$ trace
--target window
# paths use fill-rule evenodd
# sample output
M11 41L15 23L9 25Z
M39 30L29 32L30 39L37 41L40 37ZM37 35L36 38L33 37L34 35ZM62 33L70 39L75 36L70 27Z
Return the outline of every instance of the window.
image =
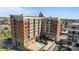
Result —
M68 36L71 37L71 35Z
M30 39L29 37L29 41L32 41Z
M27 31L26 29L25 32Z
M71 40L70 38L69 40Z
M18 42L18 46L20 46L20 42Z
M27 28L26 26L25 28Z
M28 27L29 29L29 26Z
M29 21L29 18L28 19Z
M32 23L34 22L30 23L30 24L34 24Z
M78 44L77 42L76 47L79 47L79 43Z
M29 35L28 38L30 37Z
M79 35L79 32L78 33Z
M71 41L76 42L77 42L77 39L74 39Z
M71 32L74 34L75 34L75 31Z
M74 37L77 38L77 36Z
M30 39L33 40L33 38Z
M73 26L72 29L76 29L77 28Z
M26 18L25 20L27 20Z
M26 22L25 25L27 24Z
M69 30L68 33L71 33Z
M29 22L28 23L29 25Z
M15 21L14 24L15 25L16 25Z

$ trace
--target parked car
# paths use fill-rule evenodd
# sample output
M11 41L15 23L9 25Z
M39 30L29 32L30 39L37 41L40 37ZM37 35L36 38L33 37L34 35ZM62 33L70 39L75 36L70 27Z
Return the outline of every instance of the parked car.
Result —
M78 44L77 42L76 47L79 47L79 43Z

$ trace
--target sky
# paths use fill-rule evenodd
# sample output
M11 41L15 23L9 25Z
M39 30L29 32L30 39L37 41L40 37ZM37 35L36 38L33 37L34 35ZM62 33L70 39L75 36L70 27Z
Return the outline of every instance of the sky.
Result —
M11 15L9 14L14 14L19 15L19 14L32 15L38 15L39 13L40 12L41 12L47 16L58 17L63 18L67 18L74 19L72 18L77 19L79 18L79 7L0 7L0 17L7 16Z

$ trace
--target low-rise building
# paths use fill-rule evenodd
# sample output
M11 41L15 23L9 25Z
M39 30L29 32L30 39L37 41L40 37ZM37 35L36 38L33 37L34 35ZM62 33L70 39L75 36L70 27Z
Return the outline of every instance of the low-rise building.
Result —
M79 23L73 23L69 25L68 30L68 38L72 43L72 50L74 46L75 48L76 44L79 44Z

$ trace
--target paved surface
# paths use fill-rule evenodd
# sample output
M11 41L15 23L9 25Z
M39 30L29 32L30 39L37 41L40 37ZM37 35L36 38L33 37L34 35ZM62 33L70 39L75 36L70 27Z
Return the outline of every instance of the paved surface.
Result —
M58 51L58 47L56 45L54 49L51 50L54 51Z
M56 45L53 41L53 43L48 50L48 51L52 51L55 47Z
M11 50L12 46L12 42L7 40L8 39L2 38L4 39L0 39L0 49L6 49L10 48Z
M26 48L32 50L34 51L37 51L41 49L44 45L44 44L37 42L34 43ZM42 46L41 47L41 45L42 45Z
M48 41L48 44L43 48L40 50L51 51L51 46L53 49L53 46L54 42Z
M0 48L3 48L4 44L3 45L3 40L0 40Z
M79 47L72 47L72 51L79 51Z

